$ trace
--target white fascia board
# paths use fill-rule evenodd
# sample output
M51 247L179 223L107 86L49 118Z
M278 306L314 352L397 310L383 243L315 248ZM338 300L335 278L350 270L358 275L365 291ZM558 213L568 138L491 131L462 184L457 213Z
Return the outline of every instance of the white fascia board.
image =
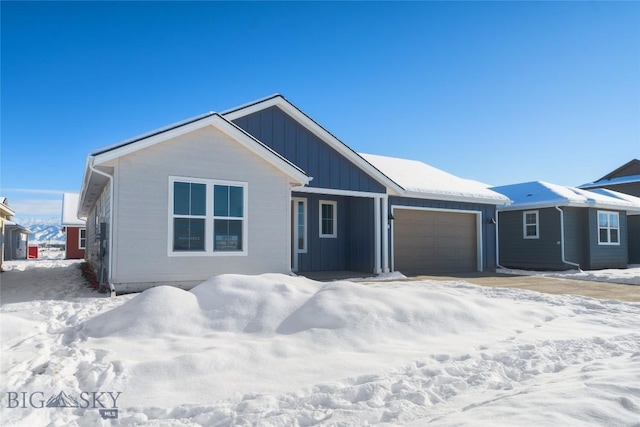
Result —
M89 155L85 163L85 170L83 178L82 187L81 187L79 199L77 211L77 217L81 219L84 218L86 221L86 217L83 215L81 207L83 206L86 195L87 188L90 181L91 175L90 165L93 159L93 156Z
M310 181L309 177L303 171L280 155L255 139L243 130L219 115L214 115L212 119L218 129L240 143L246 148L289 176L294 179L296 183L307 185Z
M0 203L0 210L1 210L10 216L14 216L15 214L15 212L5 205Z
M359 155L300 110L280 95L269 98L263 101L259 101L251 104L246 107L234 110L224 114L225 118L231 121L257 112L273 106L277 106L284 111L316 136L325 142L384 186L393 193L401 194L405 190Z
M175 128L166 131L131 143L102 153L94 156L94 166L100 165L110 161L152 146L171 139L197 130L212 124L212 118L216 116L210 116L200 120Z
M474 197L476 196L451 195L439 193L415 192L406 191L399 195L402 197L433 200L460 202L489 205L494 205L498 207L505 207L510 205L511 201L507 198L503 199L487 198L480 196Z
M560 207L566 207L571 205L568 201L564 201L548 202L541 202L522 204L513 204L506 206L499 207L496 209L500 212L507 211L511 211L532 210L549 208ZM582 207L588 207L583 205Z
M297 183L304 184L308 184L308 177L299 169L261 143L256 140L218 114L215 114L193 122L183 125L132 143L95 156L94 166L104 164L110 161L152 146L209 126L213 126L241 144L252 152L294 179Z
M604 203L600 202L596 203L584 203L565 200L559 200L554 202L553 201L545 202L510 205L511 206L498 207L498 211L517 211L524 210L541 209L559 207L570 207L585 208L602 209L620 211L625 211L629 213L634 212L640 212L640 207L631 205L615 204Z
M378 193L348 190L335 189L312 187L295 187L290 191L295 192L311 194L332 195L340 196L357 197L375 198L382 197L387 197L387 193Z

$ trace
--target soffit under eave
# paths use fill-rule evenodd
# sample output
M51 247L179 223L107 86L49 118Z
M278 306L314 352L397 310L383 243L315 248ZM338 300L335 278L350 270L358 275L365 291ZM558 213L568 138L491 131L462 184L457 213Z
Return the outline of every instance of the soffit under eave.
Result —
M78 209L78 218L86 218L91 209L96 203L108 182L108 178L102 175L90 171L90 175L88 183L87 183L85 192L80 202L80 205ZM112 170L106 173L112 174Z

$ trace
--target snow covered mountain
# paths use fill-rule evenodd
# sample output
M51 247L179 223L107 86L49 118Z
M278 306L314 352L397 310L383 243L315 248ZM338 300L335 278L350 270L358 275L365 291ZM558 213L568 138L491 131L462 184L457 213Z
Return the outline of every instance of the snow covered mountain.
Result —
M17 223L32 231L32 233L29 237L29 244L46 243L64 243L65 239L60 222L60 217L42 218L19 218L17 217L11 220Z

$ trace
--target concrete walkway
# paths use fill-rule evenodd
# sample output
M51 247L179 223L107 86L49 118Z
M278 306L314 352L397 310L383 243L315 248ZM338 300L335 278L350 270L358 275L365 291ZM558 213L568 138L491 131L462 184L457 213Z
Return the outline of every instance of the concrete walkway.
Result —
M521 276L485 273L474 273L452 276L412 276L410 280L465 281L477 285L492 287L501 287L525 289L544 293L578 295L601 299L613 299L631 302L640 302L640 286L609 283L601 282L533 276Z

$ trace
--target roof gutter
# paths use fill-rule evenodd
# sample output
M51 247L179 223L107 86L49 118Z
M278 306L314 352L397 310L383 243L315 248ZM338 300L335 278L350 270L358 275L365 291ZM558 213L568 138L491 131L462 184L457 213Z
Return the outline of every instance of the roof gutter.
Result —
M560 242L561 246L561 259L564 264L572 265L576 267L580 271L582 271L579 264L566 260L565 256L564 241L565 243L564 226L564 212L557 204L554 208L560 212L560 218L561 238Z
M110 195L109 206L109 214L110 218L108 226L108 232L109 236L108 241L108 282L111 298L116 296L115 288L112 282L113 250L113 203L114 195L113 176L105 172L99 170L94 167L94 163L95 157L91 156L91 160L88 164L89 168L92 172L105 177L109 180Z

